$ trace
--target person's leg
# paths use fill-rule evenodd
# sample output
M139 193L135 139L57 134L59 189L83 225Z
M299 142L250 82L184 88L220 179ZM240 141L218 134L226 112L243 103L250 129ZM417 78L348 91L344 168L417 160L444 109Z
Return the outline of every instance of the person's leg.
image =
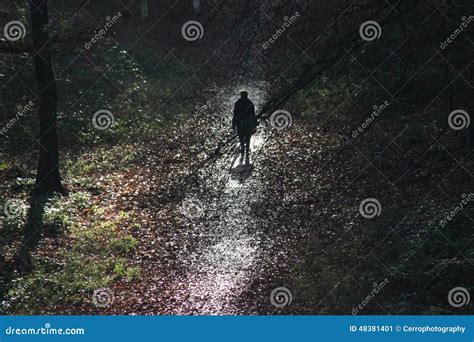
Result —
M238 130L238 134L240 145L240 152L241 158L243 158L245 150L245 136L243 130Z
M245 137L245 146L246 162L249 163L250 151L250 143L251 135L249 132Z
M247 146L247 153L250 154L250 145L252 134L253 133L249 133L247 137L247 142L246 140Z

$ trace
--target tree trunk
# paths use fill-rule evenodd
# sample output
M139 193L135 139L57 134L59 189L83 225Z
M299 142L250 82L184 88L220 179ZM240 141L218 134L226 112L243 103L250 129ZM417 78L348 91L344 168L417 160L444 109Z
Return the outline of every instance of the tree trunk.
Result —
M35 70L38 87L38 95L39 103L38 110L40 134L39 145L39 156L36 181L35 193L41 194L45 193L58 192L64 194L65 190L61 183L59 168L59 154L57 132L57 92L51 54L49 47L45 45L48 43L49 37L47 25L49 20L47 0L31 0L31 15L33 44L38 52L34 57Z

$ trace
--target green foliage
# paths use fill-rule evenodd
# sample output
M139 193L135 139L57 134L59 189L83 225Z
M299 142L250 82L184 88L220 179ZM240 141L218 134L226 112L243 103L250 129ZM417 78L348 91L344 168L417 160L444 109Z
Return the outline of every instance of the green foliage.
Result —
M133 237L121 231L119 227L130 218L126 213L119 213L115 219L105 220L101 219L107 209L91 205L91 196L85 192L71 193L70 198L55 198L50 200L44 209L42 217L42 225L50 230L56 229L67 230L68 234L60 240L61 247L56 250L51 250L52 246L48 246L48 240L43 241L42 252L33 254L32 258L33 272L19 277L13 280L8 293L8 298L4 305L5 310L17 313L47 313L63 309L73 305L89 305L92 293L95 289L108 286L113 282L121 279L132 281L138 274L138 268L129 266L127 257L136 249L137 241ZM90 222L74 222L72 213L78 209L83 209L91 207Z
M23 178L17 177L19 178L15 178L11 185L14 190L18 192L23 192L27 193L32 191L34 187L35 181L35 179L31 178Z
M173 120L179 114L190 113L194 106L193 95L202 87L194 77L192 69L173 57L152 49L143 48L131 55L120 48L115 42L104 40L105 44L101 44L88 51L88 59L72 58L69 51L56 54L55 65L57 70L61 70L61 77L57 79L58 95L58 116L59 140L63 151L80 146L95 146L108 145L121 141L137 141L156 136L156 131L166 126L168 120ZM10 155L18 153L22 154L35 143L37 132L37 118L35 114L36 107L18 119L0 140L0 149ZM17 110L17 106L23 106L30 101L30 93L16 95L4 94L5 103L2 108L8 108L8 112L0 112L0 127L12 118ZM100 110L110 110L114 117L114 125L106 130L97 130L92 123L93 114ZM19 76L25 83L34 83L32 77L34 73L32 69L24 68ZM16 62L19 66L24 62L16 57L10 72L14 74ZM16 90L25 88L20 85L12 85ZM68 31L67 26L60 30Z
M71 194L70 195L70 200L72 201L72 205L77 208L83 209L89 207L91 204L91 196L89 193L85 192L78 191Z

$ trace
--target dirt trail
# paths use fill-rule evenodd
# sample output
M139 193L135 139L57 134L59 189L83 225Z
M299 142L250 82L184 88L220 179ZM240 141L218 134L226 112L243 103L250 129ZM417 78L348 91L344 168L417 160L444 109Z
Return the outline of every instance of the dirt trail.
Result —
M275 199L268 198L266 171L262 165L266 157L266 147L271 138L271 131L265 127L260 127L251 142L251 156L249 164L240 164L237 142L233 153L226 153L215 162L208 164L199 170L193 182L176 191L166 186L169 198L165 198L162 190L148 194L150 198L142 211L150 220L155 229L141 229L153 232L140 236L138 267L142 270L140 280L129 284L121 284L116 289L117 299L112 310L117 313L226 315L231 314L255 314L275 310L269 298L272 289L281 285L272 281L280 264L289 265L285 261L287 256L291 254L290 247L275 221L276 215L269 206ZM223 136L228 133L233 105L238 98L239 87L221 90L214 100L212 112L222 119L219 124L204 128ZM246 87L257 110L264 104L265 94L262 86ZM181 141L194 132L184 130L177 134ZM185 195L176 199L179 190ZM156 175L148 175L152 182ZM181 171L183 167L178 164L176 168Z
M181 314L197 313L202 314L237 314L243 311L239 307L239 298L249 287L260 272L266 251L270 248L271 241L267 241L261 228L252 214L253 203L261 200L261 183L258 179L259 158L264 151L264 141L267 136L261 129L251 140L251 164L241 164L237 152L231 160L221 160L214 166L202 170L199 178L205 193L203 198L186 198L179 211L191 220L196 219L192 238L195 246L189 254L182 254L180 258L185 273L181 282L187 285L175 295L183 300L174 313ZM263 104L263 91L256 89L249 89L257 109ZM237 96L229 98L221 108L223 112L230 113Z

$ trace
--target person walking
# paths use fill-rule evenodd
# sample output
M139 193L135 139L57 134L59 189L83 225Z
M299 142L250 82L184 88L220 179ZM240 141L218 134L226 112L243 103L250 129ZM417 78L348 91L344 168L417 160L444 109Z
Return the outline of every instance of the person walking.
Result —
M249 162L250 152L250 144L251 136L255 133L257 125L257 119L255 113L255 107L252 101L248 99L248 92L243 89L240 93L240 98L235 104L233 114L232 126L233 130L237 132L239 138L240 146L240 152L241 164L245 156L246 164L250 163Z

